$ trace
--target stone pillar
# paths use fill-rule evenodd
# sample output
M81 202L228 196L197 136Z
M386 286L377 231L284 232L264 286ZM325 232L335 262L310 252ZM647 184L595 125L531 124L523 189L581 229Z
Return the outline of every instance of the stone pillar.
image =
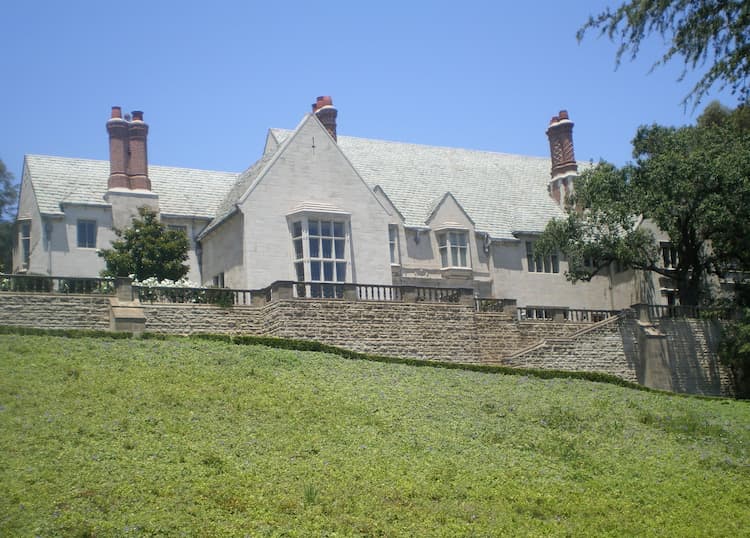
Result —
M132 279L128 277L117 277L115 280L115 284L116 298L121 302L130 302L135 299L133 296Z
M343 300L356 301L358 300L357 285L352 283L343 284Z
M652 325L638 322L639 330L638 337L639 351L643 368L643 375L642 384L650 388L661 390L673 391L672 373L673 369L670 362L668 337Z
M637 320L643 323L650 323L651 321L649 312L649 308L648 304L641 303L630 306L635 312Z
M293 298L293 290L294 282L288 281L275 281L271 286L272 300L287 300Z
M459 294L459 299L458 303L464 305L469 305L474 306L474 290L471 288L462 288L458 290Z
M400 286L402 302L408 302L412 303L417 302L417 290L415 286Z

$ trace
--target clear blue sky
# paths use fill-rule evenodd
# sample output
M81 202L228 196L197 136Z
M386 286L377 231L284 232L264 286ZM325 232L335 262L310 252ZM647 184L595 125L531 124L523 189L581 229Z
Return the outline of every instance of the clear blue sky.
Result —
M574 122L575 152L579 160L604 158L621 165L630 159L630 142L639 124L680 125L693 122L698 112L680 105L697 77L678 82L680 63L648 73L662 46L654 39L635 62L626 62L615 71L615 45L592 34L579 45L575 39L576 28L613 1L406 1L190 1L17 1L4 2L1 11L0 66L3 82L0 91L0 158L19 179L25 153L108 159L105 126L112 105L121 105L125 111L143 110L150 126L149 163L241 172L259 157L268 127L294 128L318 95L331 95L339 111L338 134L541 156L549 154L544 132L551 116L566 108ZM737 103L727 92L713 95L731 107Z

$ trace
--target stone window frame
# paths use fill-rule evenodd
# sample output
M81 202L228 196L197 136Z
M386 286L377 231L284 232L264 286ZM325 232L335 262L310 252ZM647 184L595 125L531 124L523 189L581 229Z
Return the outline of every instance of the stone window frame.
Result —
M557 252L545 257L534 255L534 242L529 240L525 241L527 267L527 271L531 273L535 273L560 274L560 257Z
M188 249L191 250L193 249L193 242L190 237L188 233L188 226L184 224L167 224L165 228L169 231L173 231L180 232L184 233L188 241Z
M471 256L469 230L462 228L443 228L435 233L438 246L438 253L440 257L440 261L442 269L471 269L472 265L471 260ZM463 242L458 239L463 237Z
M93 219L77 219L77 241L76 243L78 248L91 249L95 249L97 240L97 221Z
M340 212L315 212L306 211L295 213L287 216L292 244L291 256L293 265L293 272L296 281L308 283L310 296L327 298L338 297L343 293L342 284L351 282L352 274L350 213Z
M19 242L21 253L21 271L27 271L30 266L31 244L31 231L32 223L30 219L25 219L23 220L19 220Z
M391 265L400 266L401 264L399 242L399 228L397 224L389 224L389 241L390 263Z
M679 263L679 253L673 243L669 241L660 241L660 248L663 265L664 269L676 269Z

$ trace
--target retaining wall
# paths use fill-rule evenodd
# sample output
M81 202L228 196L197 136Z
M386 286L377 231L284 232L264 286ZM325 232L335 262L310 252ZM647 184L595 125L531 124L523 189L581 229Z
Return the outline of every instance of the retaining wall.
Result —
M48 295L0 293L0 324L5 325L41 328L108 330L110 326L110 302L108 296L83 295Z
M579 323L530 320L518 321L503 313L476 313L472 305L432 303L395 303L367 301L279 299L263 306L238 306L227 308L212 305L142 304L146 331L179 334L207 332L264 335L313 340L354 350L376 354L455 362L501 364L520 367L597 371L613 374L627 380L680 392L720 395L730 395L732 391L729 372L719 365L716 352L720 331L718 323L696 320L669 320L657 326L659 348L654 348L640 323L632 317L621 316L594 325ZM110 329L110 303L108 297L0 293L0 324L44 328Z

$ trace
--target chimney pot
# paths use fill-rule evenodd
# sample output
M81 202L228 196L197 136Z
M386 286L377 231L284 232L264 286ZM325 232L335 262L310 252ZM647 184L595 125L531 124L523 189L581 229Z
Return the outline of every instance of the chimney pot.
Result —
M122 118L122 114L121 107L119 106L112 106L111 113L111 118L114 119L120 119Z
M137 111L132 111L132 115L133 121L143 121L143 111L139 111L135 110Z
M337 111L333 104L331 96L318 96L315 103L312 107L313 112L323 125L330 133L334 140L337 140L337 125L336 121L337 115Z
M556 183L552 185L553 198L555 192L560 190L560 185L556 182L562 177L568 175L577 173L577 165L574 154L574 149L572 132L574 124L570 120L567 110L561 110L558 115L553 117L547 130L547 134L550 146L550 155L552 163L551 172L552 181Z

